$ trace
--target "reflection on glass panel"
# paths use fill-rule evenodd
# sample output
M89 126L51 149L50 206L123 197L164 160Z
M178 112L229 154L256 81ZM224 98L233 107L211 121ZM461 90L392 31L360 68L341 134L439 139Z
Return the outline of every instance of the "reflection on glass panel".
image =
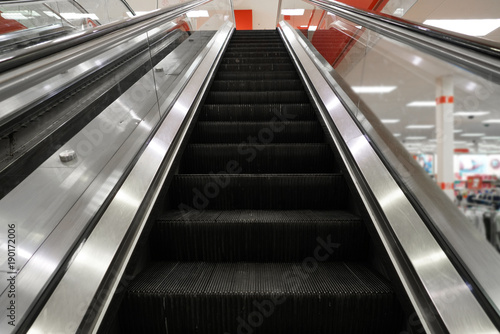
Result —
M63 0L51 0L43 2L31 3L17 3L0 2L0 52L4 53L47 42L83 30L91 29L101 25L110 23L128 17L126 8L120 0L102 0L98 1L84 0L77 1Z
M368 108L379 117L383 125L403 144L429 175L468 216L472 225L500 251L500 245L497 234L492 233L487 222L477 218L487 211L500 209L500 115L500 93L499 78L489 77L483 78L407 45L395 41L347 20L304 3L293 1L284 1L281 19L286 21L299 31L327 62L345 81L356 95L352 99L361 99ZM401 8L408 11L411 2L400 1ZM500 223L500 214L497 219Z
M489 44L492 42L500 42L500 2L493 0L480 0L476 1L458 0L445 0L441 1L429 0L401 0L377 1L343 0L339 2L364 10L369 10L405 19L414 23L426 25L473 37L478 37Z
M213 1L188 12L174 21L166 23L149 32L149 38L151 46L152 59L154 68L155 80L160 107L162 113L166 112L174 96L171 92L173 87L175 87L178 81L193 63L196 58L215 34L227 21L232 20L231 10L229 2L225 1Z

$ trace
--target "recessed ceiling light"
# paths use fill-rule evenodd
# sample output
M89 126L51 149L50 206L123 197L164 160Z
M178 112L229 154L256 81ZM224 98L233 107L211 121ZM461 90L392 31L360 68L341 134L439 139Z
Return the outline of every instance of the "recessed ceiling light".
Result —
M487 35L493 31L500 27L500 19L444 19L442 20L436 19L432 20L428 20L424 21L424 24L467 35L472 36L483 36Z
M484 140L500 140L500 136L485 136L481 138Z
M492 124L496 124L500 123L500 119L488 119L490 120L485 120L481 122L483 123Z
M359 93L389 93L395 90L397 86L353 86L352 88L354 92Z
M396 137L400 137L402 135L400 133L399 133L392 134Z
M436 106L436 102L434 101L414 101L412 102L407 104L408 107L434 107Z
M282 15L293 16L302 16L304 14L305 10L303 9L282 9L281 13Z
M392 124L399 123L400 121L400 119L381 119L382 123L387 124Z
M456 133L460 133L464 131L463 130L457 129L452 132Z
M471 81L472 82L469 82L466 86L466 90L473 92L471 91L473 91L477 88L477 84L476 83Z
M435 127L434 125L409 125L405 127L408 129L431 129Z
M463 137L481 137L485 135L484 133L465 133L460 135Z
M484 116L490 114L490 112L488 111L456 111L458 112L454 112L454 116L463 116L467 117L472 116L477 117Z
M417 66L421 64L423 60L421 57L415 56L414 55L412 62L413 65Z
M428 138L424 136L409 136L404 139L411 140L422 140Z

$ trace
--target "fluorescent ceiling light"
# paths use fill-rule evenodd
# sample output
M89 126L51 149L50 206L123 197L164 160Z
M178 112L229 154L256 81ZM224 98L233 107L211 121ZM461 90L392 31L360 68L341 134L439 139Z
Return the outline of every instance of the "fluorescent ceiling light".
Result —
M452 132L456 133L460 133L464 131L463 130L457 129Z
M482 123L491 124L496 124L500 123L500 119L488 119L490 120L486 120L482 121Z
M474 116L478 117L490 114L490 112L488 111L458 111L454 113L454 116L466 116L464 117Z
M428 138L424 136L409 136L404 139L411 140L422 140Z
M500 136L485 136L481 138L484 140L500 140Z
M4 19L9 20L18 20L16 21L22 20L26 20L31 19L31 17L27 17L20 13L1 13L1 15Z
M60 13L61 16L67 20L71 20L86 19L99 20L99 18L97 16L97 15L90 13Z
M191 18L204 17L209 17L209 14L207 10L191 10L193 11L189 11L186 13L187 17Z
M463 137L481 137L485 135L484 133L465 133L460 135Z
M303 9L282 9L281 13L282 15L293 16L300 16L304 15L305 10Z
M424 21L424 24L463 34L471 36L483 36L487 35L493 31L500 27L500 19L444 19L442 20L428 20Z
M431 129L435 127L434 125L409 125L405 127L408 129Z
M407 104L408 107L434 107L436 106L436 102L434 101L414 101L412 102Z
M396 137L400 137L402 135L400 133L399 133L392 134Z
M400 119L381 119L382 123L387 124L394 124L400 122Z
M397 86L353 86L352 89L357 93L389 93L395 90Z
M423 60L421 57L415 56L414 55L412 62L412 64L416 66L420 65Z

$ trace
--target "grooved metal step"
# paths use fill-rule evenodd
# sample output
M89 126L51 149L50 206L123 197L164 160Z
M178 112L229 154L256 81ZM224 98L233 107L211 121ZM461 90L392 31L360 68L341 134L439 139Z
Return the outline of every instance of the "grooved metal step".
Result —
M288 80L299 79L298 74L294 71L267 72L243 72L245 71L231 72L227 71L225 72L218 72L215 77L215 80L241 80L239 81L248 80Z
M229 161L236 162L241 169L241 173L249 174L262 173L270 174L273 173L330 173L338 171L330 147L326 144L302 144L274 144L266 145L244 144L191 144L186 148L181 166L179 172L185 174L202 174L212 172L224 171Z
M171 208L177 208L181 210L191 208L202 210L221 209L232 210L236 209L281 210L299 210L303 209L320 210L347 210L348 198L348 189L342 174L240 174L241 168L235 161L228 161L225 170L219 171L213 171L213 174L184 174L174 176L169 192Z
M219 71L291 71L295 69L293 64L289 63L281 64L276 64L273 63L269 64L221 64L219 67Z
M230 92L210 91L207 96L206 103L211 104L259 104L282 103L307 103L309 100L306 92L302 90L303 91L272 91L256 92L246 91Z
M293 263L246 263L160 262L151 267L135 282L131 285L125 298L126 306L122 311L122 317L126 323L124 327L128 333L217 333L288 333L292 334L315 333L337 333L348 334L371 333L395 333L394 319L399 315L393 292L385 280L374 274L364 265L350 262L320 263L310 261L315 264Z
M285 211L262 210L201 211L194 210L185 212L179 211L169 211L157 220L153 229L150 242L153 256L157 260L224 262L291 262L300 261L312 255L319 244L323 244L327 250L321 250L321 255L327 261L356 261L364 259L368 250L368 236L364 224L360 218L345 211L321 211L301 210Z
M223 91L227 92L232 91L285 91L302 90L304 89L301 81L297 79L295 80L228 80L215 80L212 84L211 91Z
M197 123L191 136L191 143L221 143L256 144L298 143L324 143L324 133L319 123L314 121L296 121L294 115L290 115L288 120L283 121L274 115L274 120L266 122L214 122L200 121Z
M311 120L315 119L314 111L311 105L307 103L297 104L284 103L282 104L205 104L200 111L199 121L253 121L257 122L262 121L279 121L284 122L288 121Z
M289 57L287 56L285 57L266 57L262 58L248 57L226 58L221 59L221 64L290 64L292 63Z

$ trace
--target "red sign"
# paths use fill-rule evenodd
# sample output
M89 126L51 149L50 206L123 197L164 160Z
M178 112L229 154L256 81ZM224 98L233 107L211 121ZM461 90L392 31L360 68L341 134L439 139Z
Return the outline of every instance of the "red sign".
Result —
M478 190L483 188L483 181L481 177L477 176L471 176L467 178L467 188L470 189Z

